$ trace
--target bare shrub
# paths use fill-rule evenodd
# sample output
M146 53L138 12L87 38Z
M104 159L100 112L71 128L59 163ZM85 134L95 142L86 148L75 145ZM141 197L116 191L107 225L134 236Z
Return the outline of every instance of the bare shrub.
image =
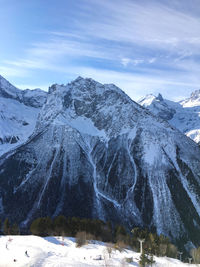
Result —
M119 241L115 244L114 248L120 251L121 253L127 246L123 241Z
M106 249L109 256L110 259L111 257L111 255L113 251L113 244L111 243L107 243Z
M159 252L160 256L165 256L167 251L167 245L165 244L160 244L159 246L159 250L160 254Z
M194 263L199 264L200 262L200 247L196 249L195 248L191 250L191 255L194 261Z
M77 232L76 237L76 247L80 247L86 244L87 243L86 240L86 232Z
M133 261L133 257L126 257L125 260L127 263L132 263Z
M91 242L92 241L96 240L95 239L95 236L93 234L87 233L86 235L86 239Z
M176 258L177 256L177 249L173 244L169 244L167 248L167 256L169 257Z

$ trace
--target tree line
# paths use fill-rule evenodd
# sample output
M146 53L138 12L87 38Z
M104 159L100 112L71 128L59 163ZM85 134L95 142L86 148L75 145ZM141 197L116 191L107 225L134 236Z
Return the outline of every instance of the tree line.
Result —
M3 225L0 219L0 229L2 229L2 233L5 235L18 235L20 234L20 230L18 225L15 223L11 224L8 219L9 218L6 218L3 223Z
M157 233L153 233L146 229L142 229L138 227L132 229L131 233L126 230L122 225L117 225L113 226L110 222L104 222L98 219L90 219L73 217L71 218L66 218L63 214L53 219L46 217L38 218L31 223L30 229L31 233L35 235L44 236L53 235L62 236L69 236L76 237L77 234L81 232L85 232L88 239L100 240L104 242L110 242L115 243L116 248L124 247L128 246L139 252L140 248L140 245L138 241L139 238L143 238L145 241L143 247L145 253L151 254L159 256L177 257L177 248L171 243L169 239L163 235L158 235Z

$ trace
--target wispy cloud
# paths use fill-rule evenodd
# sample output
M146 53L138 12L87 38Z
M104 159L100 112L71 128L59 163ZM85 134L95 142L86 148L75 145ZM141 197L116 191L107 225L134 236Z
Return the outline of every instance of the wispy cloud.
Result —
M124 67L128 67L127 66L131 61L131 59L129 58L123 58L122 57L121 62Z
M0 66L0 73L1 75L9 78L10 77L20 77L24 78L23 77L28 75L28 73L26 69L19 69L15 67L11 66Z
M95 79L103 83L113 83L115 80L115 84L121 88L131 97L135 100L137 100L142 96L149 93L153 93L156 94L161 93L167 98L176 100L180 100L184 98L187 94L187 89L193 90L199 88L197 81L193 81L193 77L188 76L183 82L182 76L172 72L168 72L164 79L163 76L163 71L158 70L153 73L149 71L145 73L145 75L139 73L125 72L116 71L108 70L104 70L92 68L79 67L79 68L73 70L74 73L78 73L84 77L88 77L88 73L91 78ZM186 92L183 91L186 90Z
M121 41L134 43L152 47L159 47L167 50L172 49L176 49L177 46L182 47L194 45L194 47L191 47L197 49L196 45L199 45L200 39L200 35L199 31L200 27L200 21L198 17L179 11L162 4L158 1L136 1L124 0L123 2L116 0L114 4L113 1L86 1L88 4L98 6L97 10L103 11L103 13L98 12L98 14L90 15L90 17L93 21L93 27L87 28L86 32L91 35L114 41ZM84 28L86 25L80 21L79 28ZM111 14L105 20L104 14Z
M153 0L149 1L145 0L138 1L130 0L112 0L108 1L90 0L75 1L75 7L71 12L71 23L65 23L65 17L62 17L62 29L56 28L44 31L42 41L37 40L28 46L21 57L4 60L0 72L2 74L7 73L7 76L28 76L42 70L47 72L46 76L50 76L53 72L66 74L68 78L77 75L81 75L93 77L102 81L106 81L116 83L122 88L126 88L131 97L136 98L145 93L151 90L156 91L166 91L168 95L173 92L173 96L177 98L180 93L181 88L197 88L200 83L200 77L199 73L200 65L200 52L199 48L200 42L200 9L189 8L186 0L180 1L186 5L180 5L166 1ZM199 0L194 0L197 7ZM41 80L41 84L46 84L46 79L45 82ZM175 93L174 88L178 88Z

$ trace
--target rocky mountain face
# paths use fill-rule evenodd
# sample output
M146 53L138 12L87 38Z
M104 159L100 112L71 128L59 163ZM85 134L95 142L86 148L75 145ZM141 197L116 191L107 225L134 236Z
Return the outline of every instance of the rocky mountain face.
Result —
M40 109L46 100L47 93L39 89L33 90L20 90L13 86L6 80L0 75L0 155L1 155L13 148L26 141L33 132L38 114Z
M151 111L154 115L158 116L163 119L168 121L171 125L175 127L199 144L200 140L200 90L197 90L191 94L190 98L177 102L170 101L165 99L160 95L157 97L153 95L148 95L140 100L139 99L138 103Z
M155 116L133 101L122 91L113 84L103 85L93 80L80 78L66 85L53 85L50 89L45 103L39 113L34 132L31 137L24 144L2 156L0 160L0 218L8 217L13 221L20 223L21 227L25 227L35 218L39 216L55 216L61 214L67 216L91 217L123 224L130 229L134 226L153 228L175 240L180 240L185 243L189 241L196 245L200 245L200 151L199 146L186 136L165 121Z

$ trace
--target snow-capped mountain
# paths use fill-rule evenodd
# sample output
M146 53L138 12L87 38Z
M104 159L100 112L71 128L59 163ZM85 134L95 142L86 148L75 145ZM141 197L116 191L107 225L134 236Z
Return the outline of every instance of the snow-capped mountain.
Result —
M195 90L197 91L192 92L190 98L188 98L180 102L183 107L193 107L200 106L200 90Z
M154 115L158 116L163 119L168 121L170 124L178 129L199 144L200 140L200 89L191 94L191 97L179 102L175 102L164 99L160 94L157 97L153 95L148 95L137 102L141 105L145 107L151 111Z
M91 79L84 79L80 77L66 85L53 85L49 90L46 102L43 106L39 114L33 135L25 144L10 152L0 158L0 197L1 203L0 212L1 218L7 217L18 222L23 226L27 226L33 218L40 216L54 216L61 214L67 216L91 217L124 224L130 229L135 225L156 229L160 233L170 236L173 240L192 241L195 245L199 245L200 235L200 151L199 146L186 136L165 121L155 116L129 98L122 90L111 84L103 85Z
M33 90L20 90L10 84L7 80L0 76L0 155L1 155L26 141L28 137L32 134L35 127L36 120L40 109L46 100L47 93L39 89Z

